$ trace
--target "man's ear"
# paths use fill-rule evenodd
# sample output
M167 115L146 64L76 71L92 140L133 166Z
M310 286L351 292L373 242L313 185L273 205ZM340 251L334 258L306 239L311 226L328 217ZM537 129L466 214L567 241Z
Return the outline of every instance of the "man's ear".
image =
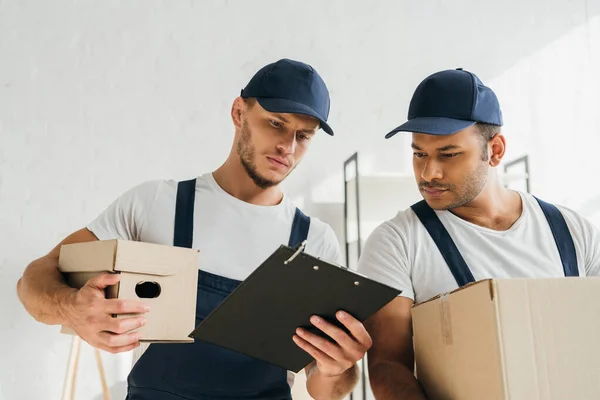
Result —
M506 148L506 141L504 136L500 133L498 133L490 140L488 144L488 148L490 156L489 165L495 167L499 165L505 154Z
M243 123L242 114L247 110L247 105L244 99L238 96L234 101L231 108L231 115L232 121L236 129L241 129Z

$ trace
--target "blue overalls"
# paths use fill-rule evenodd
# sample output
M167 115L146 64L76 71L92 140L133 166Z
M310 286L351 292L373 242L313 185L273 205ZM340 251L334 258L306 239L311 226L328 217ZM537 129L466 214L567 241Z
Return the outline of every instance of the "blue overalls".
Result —
M434 241L451 271L459 287L476 281L451 237L437 216L434 210L429 207L425 200L423 200L411 206L411 207L426 229ZM579 276L575 246L571 235L565 220L559 209L555 206L536 198L549 224L559 252L565 276Z
M292 398L286 370L276 366L209 343L197 340L192 344L151 344L134 366L128 377L128 391L127 400L176 400L187 399L191 400L238 399L286 400ZM234 290L240 282L199 270L196 312L196 326ZM193 237L193 222L196 179L178 183L175 218L174 245L191 248ZM288 245L295 248L307 238L311 219L297 208Z

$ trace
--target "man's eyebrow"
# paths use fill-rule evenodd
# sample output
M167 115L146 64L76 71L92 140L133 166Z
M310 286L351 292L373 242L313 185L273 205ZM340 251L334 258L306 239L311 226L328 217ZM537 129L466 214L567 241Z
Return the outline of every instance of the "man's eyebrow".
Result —
M459 149L460 147L461 146L453 145L447 145L437 149L438 152L442 152L455 149Z
M283 115L277 113L273 113L274 116L281 120L285 123L289 123L289 119L288 121Z

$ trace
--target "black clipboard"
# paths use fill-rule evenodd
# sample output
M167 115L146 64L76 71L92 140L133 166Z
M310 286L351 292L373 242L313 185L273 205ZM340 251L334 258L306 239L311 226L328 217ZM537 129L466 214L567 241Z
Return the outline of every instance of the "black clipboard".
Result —
M216 308L203 320L189 336L195 339L215 344L246 355L268 362L294 372L298 372L314 360L310 355L296 345L292 339L297 327L303 327L317 334L323 333L310 323L310 316L317 315L346 330L335 317L337 310L344 310L362 322L399 295L401 291L372 280L346 268L322 260L303 252L305 242L295 249L282 245L269 257Z

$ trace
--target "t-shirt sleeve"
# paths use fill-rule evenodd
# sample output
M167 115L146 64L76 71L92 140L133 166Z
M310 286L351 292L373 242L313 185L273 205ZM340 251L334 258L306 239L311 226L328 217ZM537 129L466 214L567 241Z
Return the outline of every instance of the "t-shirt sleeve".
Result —
M118 239L125 240L139 241L143 227L151 212L152 207L161 181L148 181L137 186L125 192L114 201L99 215L92 222L87 225L87 229L94 233L96 237L100 240Z
M358 272L372 279L392 287L402 290L401 296L410 298L414 300L414 293L408 259L406 249L405 240L401 234L388 220L377 227L367 239L358 262Z
M586 241L585 264L586 274L589 276L600 276L600 232L597 227L591 224L591 222L584 218L584 225L586 225L587 234L586 235L587 240Z
M585 271L587 276L600 276L600 232L598 228L591 223L591 221L568 208L560 207L560 211L564 216L567 222L577 250L582 252L582 257L577 257L583 259Z
M316 218L311 218L311 224L309 230L306 252L325 261L341 265L343 265L343 260L341 255L339 242L337 237L330 225Z
M344 265L344 260L343 260L338 239L330 225L326 224L324 235L324 243L325 245L323 253L324 254L320 257L324 260L340 265Z

